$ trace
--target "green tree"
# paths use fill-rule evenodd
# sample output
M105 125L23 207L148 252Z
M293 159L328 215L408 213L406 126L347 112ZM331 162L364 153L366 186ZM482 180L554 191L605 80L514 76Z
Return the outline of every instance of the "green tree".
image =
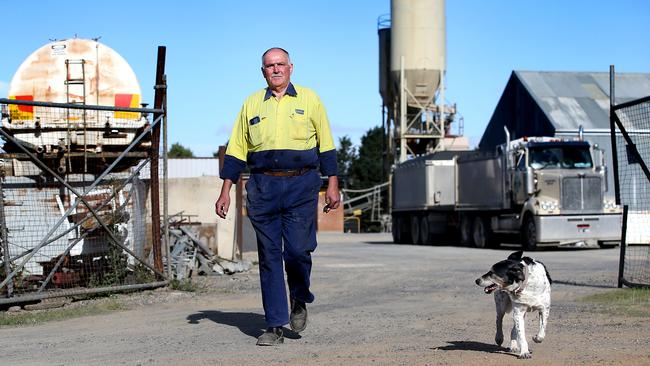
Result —
M338 174L340 176L346 177L349 175L350 167L357 157L356 149L353 145L351 139L346 135L339 139L339 146L337 152Z
M185 147L179 143L173 143L171 147L168 152L168 158L190 158L195 157L193 153L190 149Z
M361 139L361 143L358 149L357 157L352 162L349 168L349 178L350 188L357 189L362 189L369 188L384 182L383 163L382 157L384 153L383 140L383 129L379 126L367 131Z

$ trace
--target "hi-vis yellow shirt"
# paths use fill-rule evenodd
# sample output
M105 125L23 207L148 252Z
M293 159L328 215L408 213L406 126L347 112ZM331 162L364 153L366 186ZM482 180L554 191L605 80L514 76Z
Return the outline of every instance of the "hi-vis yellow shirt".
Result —
M278 101L268 88L257 91L246 99L235 122L228 145L222 171L220 175L223 179L236 180L247 163L252 171L268 170L298 169L307 167L320 168L322 174L328 176L337 175L336 151L325 109L318 96L313 90L290 83L284 96Z

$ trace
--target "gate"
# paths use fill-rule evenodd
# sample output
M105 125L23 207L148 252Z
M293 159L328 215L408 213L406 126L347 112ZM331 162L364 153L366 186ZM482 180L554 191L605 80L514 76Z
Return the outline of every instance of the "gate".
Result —
M615 105L615 86L614 67L610 66L610 128L612 146L616 203L623 206L622 242L621 240L618 286L639 287L645 287L650 286L650 227L646 219L650 216L650 172L648 164L650 160L650 96L620 104Z

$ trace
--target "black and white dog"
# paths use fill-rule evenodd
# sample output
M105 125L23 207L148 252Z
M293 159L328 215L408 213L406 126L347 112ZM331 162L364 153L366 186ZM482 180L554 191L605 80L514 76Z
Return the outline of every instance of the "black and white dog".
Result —
M494 293L494 297L496 305L496 330L495 343L500 346L503 342L503 329L502 324L504 315L512 310L514 323L511 333L510 351L518 354L519 359L532 358L525 336L525 324L524 317L526 312L539 311L539 329L533 340L539 344L543 341L550 309L551 297L551 278L544 264L529 257L522 257L523 251L512 253L506 260L494 264L490 270L475 281L477 285L483 287L486 294Z

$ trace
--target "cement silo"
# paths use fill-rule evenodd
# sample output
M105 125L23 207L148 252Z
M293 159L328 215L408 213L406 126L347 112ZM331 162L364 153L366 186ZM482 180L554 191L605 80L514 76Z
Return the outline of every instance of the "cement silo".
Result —
M392 155L386 163L401 162L411 157L445 149L463 149L467 147L466 139L450 135L450 127L455 115L455 106L445 105L446 38L445 15L445 0L391 0L390 22L384 16L379 19L379 41L380 93L382 97L385 111L385 119L384 128L386 133L388 150Z
M403 69L406 86L419 103L426 103L434 97L440 85L441 77L446 67L446 56L445 7L444 0L392 0L391 5L391 44L390 55L391 79L399 82L401 70ZM412 100L408 104L416 106L416 101Z

